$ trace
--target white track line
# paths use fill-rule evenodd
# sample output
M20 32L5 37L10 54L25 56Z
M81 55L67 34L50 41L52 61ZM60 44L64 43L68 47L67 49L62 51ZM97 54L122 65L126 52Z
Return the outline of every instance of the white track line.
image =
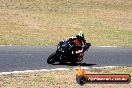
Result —
M34 73L39 72L43 72L47 71L45 72L52 71L57 71L66 70L70 70L67 68L57 68L55 69L48 69L50 70L46 69L34 70L28 70L22 71L18 71L6 72L1 72L0 75L15 74L22 73Z
M56 71L60 71L64 70L62 71L66 70L70 70L70 68L58 68L54 69L45 69L35 70L31 70L19 71L5 72L1 72L0 75L4 75L13 74L26 73L30 73L43 72ZM108 68L119 67L117 66L105 66L101 67L81 67L81 69L85 69L96 68ZM78 67L72 68L72 69L76 70L79 66Z
M91 67L94 68L109 68L118 67L120 66L106 66L102 67Z
M96 47L105 47L103 48L108 47L119 47L117 46L93 46Z

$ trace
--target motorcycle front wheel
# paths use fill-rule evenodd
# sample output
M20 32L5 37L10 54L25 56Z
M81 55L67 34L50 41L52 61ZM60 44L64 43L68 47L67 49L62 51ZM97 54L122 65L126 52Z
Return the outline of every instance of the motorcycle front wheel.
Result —
M57 58L56 59L57 55L55 51L54 53L53 53L48 57L47 62L48 64L52 64L55 63Z

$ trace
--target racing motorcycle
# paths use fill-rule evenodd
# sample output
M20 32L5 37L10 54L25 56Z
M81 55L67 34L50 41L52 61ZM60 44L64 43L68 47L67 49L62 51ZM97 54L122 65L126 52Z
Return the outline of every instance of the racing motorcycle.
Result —
M51 54L49 56L47 60L48 65L49 64L52 64L56 62L59 62L65 64L63 63L70 62L72 64L77 64L77 63L82 61L84 59L79 60L78 57L79 59L78 54L80 53L84 53L85 51L89 51L88 50L91 45L91 43L86 43L83 49L79 50L77 50L77 48L75 47L77 47L73 42L69 41L65 41L63 42L59 42L58 46L57 44L57 48L56 52L54 52Z

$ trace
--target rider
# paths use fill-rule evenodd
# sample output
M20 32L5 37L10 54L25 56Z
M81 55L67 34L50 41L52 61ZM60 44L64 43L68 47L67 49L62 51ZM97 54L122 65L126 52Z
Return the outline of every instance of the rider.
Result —
M81 31L79 31L77 35L73 37L68 38L67 37L65 41L72 41L76 46L76 47L77 52L79 50L83 50L84 47L86 43L86 41L84 37L84 33ZM83 59L84 53L83 51L77 54L79 58L78 57L78 61L81 61Z

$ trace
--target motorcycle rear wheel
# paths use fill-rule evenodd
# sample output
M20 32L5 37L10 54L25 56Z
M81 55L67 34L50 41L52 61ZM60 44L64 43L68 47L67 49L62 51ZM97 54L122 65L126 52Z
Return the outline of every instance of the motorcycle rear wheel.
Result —
M72 57L71 64L72 65L77 65L77 61L78 62L76 57L74 57L73 59Z
M54 53L53 53L48 57L47 62L48 64L52 64L56 62L56 57L57 55L55 51Z

